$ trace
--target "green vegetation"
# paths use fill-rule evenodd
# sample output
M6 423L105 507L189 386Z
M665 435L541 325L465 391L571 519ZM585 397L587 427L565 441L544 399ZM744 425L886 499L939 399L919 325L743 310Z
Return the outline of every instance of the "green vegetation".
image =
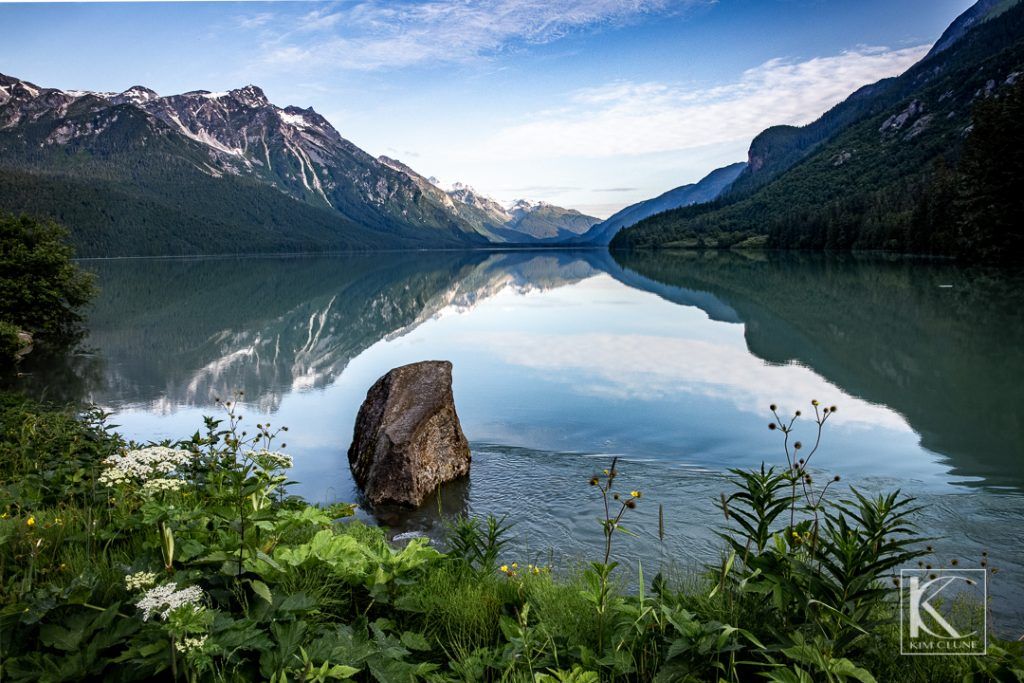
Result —
M327 210L303 204L271 188L238 178L222 178L216 183L196 169L174 160L143 165L143 159L125 160L125 167L134 169L131 179L123 179L101 167L93 176L91 167L74 167L66 172L0 167L0 210L30 213L63 222L72 228L71 238L80 256L90 257L293 252L423 247L425 242L415 236L414 231L394 226L392 235L376 233Z
M62 348L78 340L83 331L81 309L93 297L95 290L92 276L82 271L72 261L73 249L65 243L67 232L54 222L0 215L0 366L7 368L13 364L26 345L21 333L30 335L31 342Z
M928 222L965 244L971 245L972 252L982 257L1016 259L1024 253L1024 197L1020 192L1024 176L1024 82L1011 89L1002 97L985 100L975 109L973 129L956 172L950 174L940 165L933 176L933 183L915 217L923 215Z
M867 681L1024 680L1019 644L992 643L987 657L901 657L893 617L892 570L925 553L909 522L914 503L897 493L872 498L854 491L836 501L839 483L815 484L809 467L815 450L796 443L797 418L773 417L786 445L787 468L733 472L731 495L723 495L725 557L700 582L677 586L660 574L646 579L641 568L635 591L617 570L615 542L634 507L648 503L639 490L619 491L617 462L589 481L605 502L604 545L584 571L562 575L546 567L520 566L505 554L509 528L503 520L454 519L444 554L417 538L401 549L389 546L382 531L351 519L352 505L312 506L287 493L289 458L276 449L286 429L247 425L232 402L187 440L157 445L130 444L106 427L103 413L62 411L8 395L0 409L0 673L5 681L36 680L507 681ZM815 405L812 436L819 442L823 427L836 410Z
M714 202L660 213L618 234L612 248L654 248L688 246L727 249L755 235L767 235L769 247L824 250L880 250L1012 261L1020 256L1022 212L1017 190L1024 181L1020 159L1024 151L1019 105L1022 85L1016 81L1024 67L1024 5L1018 5L972 29L953 46L926 59L901 76L862 89L818 121L804 128L778 127L763 132L751 145L751 166L724 196Z

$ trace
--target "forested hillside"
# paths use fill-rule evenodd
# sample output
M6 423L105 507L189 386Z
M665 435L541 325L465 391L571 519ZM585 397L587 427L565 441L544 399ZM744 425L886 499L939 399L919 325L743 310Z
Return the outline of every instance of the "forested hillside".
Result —
M613 247L725 246L767 243L770 247L810 249L871 249L975 257L1012 257L1020 243L1020 233L1009 225L1020 224L1020 205L1009 188L1021 187L1022 118L1018 115L1024 59L1024 6L1018 5L976 26L944 51L935 52L900 77L861 90L818 122L803 129L769 129L752 144L750 168L755 171L741 176L728 194L713 202L658 214L623 232L612 242ZM813 134L828 139L790 168L759 185L756 171L767 166L784 167L802 147L785 144L783 138Z

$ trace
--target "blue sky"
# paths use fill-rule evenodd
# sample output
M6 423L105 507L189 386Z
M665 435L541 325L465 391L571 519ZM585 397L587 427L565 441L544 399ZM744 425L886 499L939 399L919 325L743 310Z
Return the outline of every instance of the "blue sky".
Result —
M954 18L973 3L968 0L444 0L415 1L345 0L338 2L40 3L0 4L0 71L48 87L116 91L141 83L165 95L197 89L219 91L255 82L278 105L314 106L348 138L371 153L396 156L424 174L467 183L504 201L527 196L600 215L697 179L718 166L743 159L751 137L768 125L808 123L858 86L901 72L920 57Z

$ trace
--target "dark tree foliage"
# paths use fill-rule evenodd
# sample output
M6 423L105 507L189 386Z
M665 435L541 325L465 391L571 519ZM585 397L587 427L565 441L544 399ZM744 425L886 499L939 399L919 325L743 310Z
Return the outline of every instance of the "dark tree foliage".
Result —
M57 346L77 341L82 332L82 307L96 294L93 277L79 268L72 260L73 251L66 241L68 232L56 223L23 216L0 215L0 321L29 333L37 342Z
M960 173L958 217L963 247L980 257L996 257L1007 260L1018 259L1024 254L1024 83L1019 83L1002 96L984 101L975 109L973 130L965 146L959 169Z

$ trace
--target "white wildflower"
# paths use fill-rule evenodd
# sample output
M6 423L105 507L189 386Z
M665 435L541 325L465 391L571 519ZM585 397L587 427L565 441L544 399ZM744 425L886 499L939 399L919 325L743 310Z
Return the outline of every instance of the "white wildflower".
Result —
M121 455L112 456L102 460L106 468L99 478L100 482L108 486L115 486L128 483L144 483L152 478L164 478L192 461L192 455L187 451L161 446L153 446L129 451Z
M291 456L279 452L262 449L262 450L248 452L247 456L265 470L279 470L288 469L293 466L293 460Z
M149 589L136 604L137 608L143 611L143 620L147 622L153 614L159 615L165 621L172 612L183 606L191 605L198 611L202 607L198 604L204 599L204 594L201 588L195 586L179 589L176 584L170 583Z
M109 466L99 477L99 482L105 485L111 487L126 483L130 480L127 472L119 467L115 466Z
M125 578L126 589L130 591L137 590L150 587L156 584L157 580L157 574L152 572L141 571L134 574L127 575Z
M204 635L200 637L185 637L183 641L175 644L176 649L180 652L184 653L195 650L201 650L204 646L208 636Z
M159 478L146 481L143 486L143 493L152 494L167 491L177 491L184 487L185 482L179 479Z

